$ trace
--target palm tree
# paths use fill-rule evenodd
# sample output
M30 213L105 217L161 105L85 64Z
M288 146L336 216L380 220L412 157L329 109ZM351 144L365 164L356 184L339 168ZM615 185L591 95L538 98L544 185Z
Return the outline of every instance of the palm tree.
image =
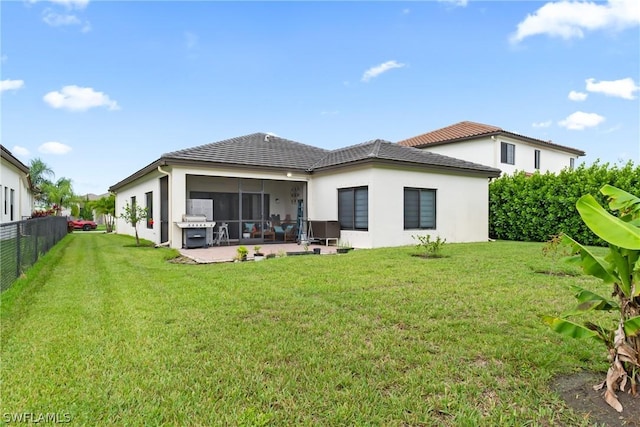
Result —
M42 202L43 198L43 186L50 182L47 178L52 178L56 175L51 168L39 158L35 158L30 161L29 175L33 188L34 199L38 202Z
M73 192L71 179L62 177L55 182L57 183L45 182L42 189L44 196L43 198L45 202L55 209L59 216L63 207L70 207L73 203L78 201L78 197Z

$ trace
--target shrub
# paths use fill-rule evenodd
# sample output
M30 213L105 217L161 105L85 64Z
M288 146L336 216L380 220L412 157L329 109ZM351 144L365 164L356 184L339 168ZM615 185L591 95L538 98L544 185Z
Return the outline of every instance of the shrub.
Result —
M441 251L446 242L446 239L442 239L437 235L436 240L432 241L430 235L415 235L411 237L420 242L416 245L418 249L423 249L425 257L441 257Z
M528 175L523 172L501 177L489 185L489 233L492 238L509 240L546 242L554 235L562 233L570 235L576 240L586 245L603 245L606 243L592 232L581 220L575 209L576 202L582 195L591 194L602 206L606 202L604 196L598 191L603 185L609 184L633 194L640 194L640 167L636 166L630 161L622 166L611 166L607 163L602 164L597 161L589 166L582 165L574 170L566 169L558 174L549 173Z

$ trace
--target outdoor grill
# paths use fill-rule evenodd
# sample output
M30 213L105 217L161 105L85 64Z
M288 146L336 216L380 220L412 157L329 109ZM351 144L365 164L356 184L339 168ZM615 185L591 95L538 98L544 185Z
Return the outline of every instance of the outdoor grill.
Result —
M180 228L183 229L183 247L188 248L199 248L213 245L213 229L216 225L216 221L207 221L206 215L192 214L187 214L182 216L182 221L175 224Z

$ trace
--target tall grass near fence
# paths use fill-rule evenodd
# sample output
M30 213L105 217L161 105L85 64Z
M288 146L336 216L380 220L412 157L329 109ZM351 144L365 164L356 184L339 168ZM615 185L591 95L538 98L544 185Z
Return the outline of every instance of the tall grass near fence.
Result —
M67 219L63 217L48 216L9 223L0 224L0 291L4 291L45 253L50 249L67 234Z

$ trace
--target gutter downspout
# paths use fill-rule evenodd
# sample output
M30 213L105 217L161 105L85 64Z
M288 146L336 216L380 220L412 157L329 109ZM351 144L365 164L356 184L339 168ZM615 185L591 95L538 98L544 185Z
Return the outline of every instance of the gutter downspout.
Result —
M162 165L158 165L157 169L159 173L160 173L168 177L168 202L172 199L171 195L172 191L171 178L170 180L171 175L170 172L165 172L167 171L162 170ZM157 247L170 247L171 241L171 234L169 226L171 225L169 220L168 228L169 232L168 233L169 240L160 243L154 246ZM169 202L167 208L168 206L168 221L172 216L172 204ZM162 223L161 226L162 228Z

